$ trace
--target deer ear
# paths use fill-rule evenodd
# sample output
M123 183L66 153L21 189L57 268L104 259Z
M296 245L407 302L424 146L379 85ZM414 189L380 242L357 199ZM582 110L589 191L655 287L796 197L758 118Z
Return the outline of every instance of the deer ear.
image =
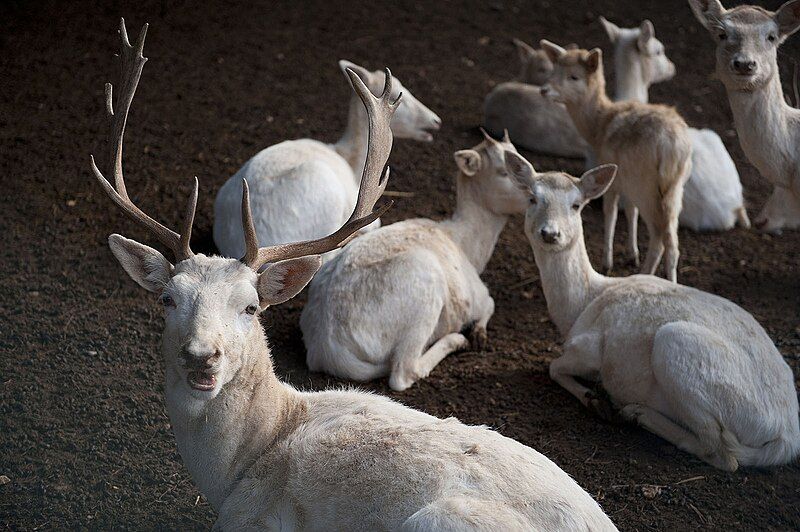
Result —
M531 192L534 183L536 179L536 173L531 163L515 152L504 150L504 159L506 167L512 180L517 187L527 192Z
M725 10L719 0L688 0L691 9L698 20L704 27L710 31L719 23L721 18L724 14Z
M646 19L641 23L639 28L640 32L637 40L637 44L640 52L645 53L647 52L647 45L650 40L655 37L655 31L652 22Z
M547 55L551 62L556 63L558 59L562 56L568 52L565 49L543 38L540 42L541 47Z
M776 22L778 25L781 38L782 40L797 31L800 27L800 0L792 0L782 5L776 13L775 18Z
M613 164L606 164L591 169L584 173L580 179L578 186L584 201L589 201L600 196L608 190L617 172L617 165Z
M470 149L464 149L466 150L461 150L454 153L454 158L458 167L465 175L470 176L475 175L480 170L481 164L481 158L479 153Z
M519 59L523 63L527 62L528 59L536 54L536 50L532 47L526 43L518 39L514 38L513 43L516 47Z
M351 82L349 76L347 73L347 68L351 69L359 76L366 86L372 90L371 82L372 80L372 73L367 69L349 61L343 59L338 62L340 69L347 79L349 84Z
M321 257L317 255L309 256L286 260L269 265L258 275L257 288L261 308L282 303L292 298L304 288L322 265Z
M609 21L604 17L600 15L599 20L603 26L611 42L614 43L616 42L621 32L620 27L613 23Z
M150 292L160 293L171 278L174 267L159 251L117 234L111 234L108 240L110 249L123 268L134 281Z
M602 52L599 48L595 48L590 50L588 55L583 62L585 67L589 73L593 73L598 70L599 67L602 63Z

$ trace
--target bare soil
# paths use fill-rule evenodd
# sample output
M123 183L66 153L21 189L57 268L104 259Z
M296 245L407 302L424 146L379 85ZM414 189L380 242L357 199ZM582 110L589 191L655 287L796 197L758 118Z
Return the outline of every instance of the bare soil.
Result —
M398 200L385 222L416 216L445 217L454 206L454 151L478 144L482 99L492 86L516 74L512 36L535 43L541 37L610 49L597 17L601 14L626 27L650 17L678 68L678 78L654 88L651 99L676 105L691 125L714 128L726 142L741 173L752 218L771 189L741 154L722 84L711 79L714 46L683 0L651 0L435 2L377 1L360 4L307 1L198 3L185 1L37 2L6 1L0 4L0 366L0 473L10 480L0 486L0 526L10 529L209 529L215 514L193 485L177 453L163 401L160 307L153 296L136 287L112 258L105 241L111 231L147 239L108 202L90 175L88 153L103 154L103 83L116 77L117 18L126 16L132 34L148 21L147 63L129 123L125 164L130 188L142 207L174 227L193 175L200 177L201 193L193 247L211 253L212 201L219 186L259 149L288 138L311 137L332 141L343 128L349 89L335 62L343 57L376 69L386 65L445 121L434 143L395 142L390 189L414 193ZM489 348L448 357L427 379L403 394L391 393L383 380L362 386L439 416L455 416L468 423L485 424L548 455L595 496L620 529L800 529L800 465L723 474L635 426L605 425L547 377L548 362L560 353L560 339L548 318L532 255L518 216L509 223L484 274L498 309L489 326ZM738 229L718 235L681 231L680 281L731 299L757 316L795 371L800 375L800 234L766 235ZM299 388L319 389L343 383L306 370L298 321L304 294L264 316L279 374ZM593 208L584 217L591 258L600 261L600 209ZM780 56L785 88L800 45L797 35L782 47ZM529 155L538 168L580 171L582 162ZM619 227L619 257L625 231Z

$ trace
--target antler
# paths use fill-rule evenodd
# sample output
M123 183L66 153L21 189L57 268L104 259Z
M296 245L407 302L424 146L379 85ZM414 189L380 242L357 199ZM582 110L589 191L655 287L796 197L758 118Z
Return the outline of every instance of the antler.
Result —
M249 200L249 188L247 182L243 179L242 222L245 236L246 252L241 261L257 271L266 263L325 253L345 244L356 231L369 224L385 213L392 204L392 201L373 211L374 205L383 193L389 177L389 168L386 163L390 154L393 140L390 124L393 115L400 102L400 96L392 102L390 98L392 85L392 75L387 67L383 93L377 99L353 70L348 68L347 72L352 82L355 91L361 99L367 111L369 121L368 150L360 184L357 202L351 215L342 227L332 234L320 239L259 248Z
M111 155L109 164L113 164L114 186L107 180L97 166L91 155L91 166L95 176L106 193L119 208L132 219L147 228L160 242L174 253L176 261L187 259L193 255L189 244L196 206L198 191L198 182L195 176L193 191L189 198L184 218L181 235L176 233L147 215L132 202L128 195L124 180L122 160L124 132L130 107L145 63L147 59L142 55L148 24L144 25L134 48L131 44L127 34L124 19L121 19L119 32L121 40L121 71L118 95L114 106L112 83L106 83L105 89L107 117L111 132Z

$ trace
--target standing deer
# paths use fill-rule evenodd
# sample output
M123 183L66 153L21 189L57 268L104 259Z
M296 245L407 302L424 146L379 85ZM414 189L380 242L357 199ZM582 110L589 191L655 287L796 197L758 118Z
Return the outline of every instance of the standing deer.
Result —
M563 105L554 102L543 97L540 87L548 81L553 71L553 63L543 50L536 50L520 40L514 39L521 65L520 77L516 80L499 84L487 95L484 104L484 118L483 123L487 130L496 136L500 136L506 129L514 144L533 151L557 156L579 158L585 157L589 149L588 145L575 128Z
M347 218L355 203L361 174L365 159L368 124L362 103L354 93L351 97L346 128L340 140L332 145L309 139L289 140L266 148L247 161L223 186L216 197L213 234L216 245L224 256L239 257L245 250L244 236L239 224L242 183L245 179L250 186L257 234L262 245L275 245L293 241L319 238L336 230ZM440 129L441 119L421 103L395 79L393 85L393 98L403 93L403 104L392 119L392 132L397 137L429 142L433 139L431 132ZM344 74L349 69L354 71L376 95L384 85L385 77L381 71L372 72L343 59L338 63ZM376 221L369 229L380 226L380 221Z
M486 139L474 148L455 152L458 169L456 211L450 219L439 222L428 219L411 219L389 225L364 235L350 244L333 260L325 264L310 285L309 296L300 321L310 369L358 381L365 381L388 375L390 388L401 392L424 377L446 356L469 345L466 329L476 349L482 349L487 339L486 326L494 311L494 302L480 276L490 258L497 240L510 214L524 212L527 204L525 197L508 178L503 157L505 151L516 151L506 136L500 143L484 133Z
M740 466L766 466L788 463L800 454L798 403L793 373L763 328L748 312L724 298L644 274L615 279L598 274L591 266L584 242L581 212L588 201L603 194L611 186L617 167L608 164L586 172L580 180L561 172L536 173L531 164L513 152L504 153L511 175L530 198L524 229L531 244L551 318L565 339L562 355L550 363L550 376L586 406L605 418L621 408L621 415L721 470L734 471ZM576 379L600 382L610 400L601 397Z
M689 127L689 133L692 145L692 170L684 188L682 207L679 218L680 225L696 231L728 230L738 223L741 227L750 228L750 222L743 203L742 188L737 168L719 136L710 129L697 129ZM614 47L615 81L615 101L632 100L647 104L649 100L648 88L652 84L671 79L675 73L675 65L666 57L663 44L656 38L653 24L648 20L643 21L638 28L622 28L600 16L600 21ZM628 237L636 242L637 220L630 202L624 203L629 227ZM587 168L594 166L591 161L587 161Z
M114 185L107 181L92 159L93 174L112 201L174 254L174 265L157 250L115 234L109 237L109 247L129 276L144 288L158 294L166 312L162 349L165 360L167 409L182 459L196 484L218 513L215 530L492 530L617 530L595 501L565 473L543 455L489 429L465 425L454 419L441 420L377 395L352 391L301 392L280 381L274 373L267 339L258 319L261 310L295 296L321 265L320 255L337 247L353 233L376 219L386 209L371 210L385 187L392 140L390 121L399 102L391 98L392 79L387 69L383 94L376 98L353 70L347 73L368 114L368 147L356 202L348 222L337 231L317 240L259 247L245 181L241 201L245 253L241 260L192 253L189 245L197 198L197 180L179 235L141 211L129 198L123 176L122 151L125 122L146 59L142 55L147 25L134 46L130 45L123 21L121 25L121 91L113 99L110 83L106 87Z
M783 228L800 229L800 110L791 107L784 99L777 61L777 48L800 27L800 0L787 1L775 13L756 6L744 5L726 10L718 0L688 0L695 15L717 42L716 59L716 75L725 85L741 147L748 159L775 188L755 221L755 226L765 231L778 232Z
M666 277L676 283L679 253L677 229L684 185L691 171L691 145L686 124L674 108L631 101L613 103L606 94L601 50L568 50L542 39L541 45L556 66L550 83L542 88L542 93L552 99L564 103L577 129L590 145L599 162L619 164L619 176L603 201L604 221L604 265L608 271L613 267L613 240L620 194L642 213L649 235L647 256L642 267L642 272L654 274L664 253ZM638 247L635 240L630 240L629 256L638 263Z

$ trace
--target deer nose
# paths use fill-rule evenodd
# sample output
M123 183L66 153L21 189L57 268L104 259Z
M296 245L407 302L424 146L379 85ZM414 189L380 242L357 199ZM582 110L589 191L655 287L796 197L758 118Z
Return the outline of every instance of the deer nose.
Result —
M543 227L540 232L542 239L545 243L556 243L561 233L557 230L549 227Z
M740 74L751 74L755 72L756 68L756 62L752 60L740 58L735 58L732 63L734 71Z
M221 351L217 348L209 344L191 343L183 348L182 353L183 357L187 364L194 367L207 368L213 366L222 355Z
M551 87L548 85L544 85L540 87L540 94L543 96L547 96L551 91Z
M433 129L438 130L441 128L442 122L441 118L437 115L433 115L432 121L433 127Z

